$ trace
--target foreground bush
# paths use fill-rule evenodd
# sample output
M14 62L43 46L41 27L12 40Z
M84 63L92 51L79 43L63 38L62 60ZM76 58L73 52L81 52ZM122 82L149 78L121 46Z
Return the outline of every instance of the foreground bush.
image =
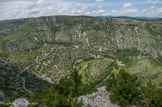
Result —
M110 100L115 103L117 103L122 106L128 106L133 104L136 105L150 107L162 107L162 89L155 86L150 82L146 85L148 86L141 86L141 84L138 80L137 76L133 74L130 74L124 70L120 70L119 74L112 74L108 80L107 81L107 89L110 93Z
M43 106L52 107L81 107L82 105L82 101L78 102L78 100L74 98L76 97L81 94L79 93L82 92L82 86L81 77L79 76L77 71L74 71L74 73L73 71L69 77L66 77L60 80L60 81L57 85L56 83L51 86L50 88L43 90L43 92L39 94L37 93L32 96L29 97L29 101L32 102L36 102L39 104L36 106L41 107L45 107Z
M110 97L111 101L113 102L117 102L122 106L126 106L130 104L135 101L138 101L140 98L140 92L139 88L140 84L137 80L138 79L137 76L133 75L131 75L125 71L123 70L122 70L118 73L120 74L112 74L110 78L107 81L107 87L108 91L110 91L111 92Z
M141 87L142 95L142 102L145 106L150 107L162 107L162 88L158 88L154 85L150 82L152 81L149 81L147 85L147 87Z

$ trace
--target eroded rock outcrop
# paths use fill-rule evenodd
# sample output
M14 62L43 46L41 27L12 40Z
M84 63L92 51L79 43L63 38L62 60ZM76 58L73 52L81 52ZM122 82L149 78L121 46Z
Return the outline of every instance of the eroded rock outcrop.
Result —
M16 99L12 104L10 107L27 107L29 103L27 99L23 98L18 98L20 99Z
M84 105L81 107L88 107L86 106L91 105L93 107L120 107L118 105L111 103L109 98L109 94L106 89L106 87L100 87L102 88L98 88L97 90L98 91L91 94L83 95L78 98L78 101L81 101L82 100Z

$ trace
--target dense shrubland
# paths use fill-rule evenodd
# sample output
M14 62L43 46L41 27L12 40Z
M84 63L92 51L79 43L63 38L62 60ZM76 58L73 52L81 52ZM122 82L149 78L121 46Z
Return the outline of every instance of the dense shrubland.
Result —
M28 96L29 101L33 102L37 102L39 107L44 105L48 107L81 107L82 103L81 100L79 103L76 98L76 97L82 94L84 90L81 80L81 76L79 76L77 71L73 71L69 77L62 78L59 82L57 85L57 83L53 84L50 88L43 90L40 94L36 93L32 96Z
M151 83L151 81L146 84L148 85L143 86L139 80L137 75L128 73L128 72L123 69L120 69L119 73L112 72L106 82L107 86L107 89L110 94L110 99L113 103L117 103L119 105L123 107L134 105L142 107L161 107L162 105L162 92L161 88L158 87ZM83 95L90 92L94 92L95 90L95 86L96 84L87 85L82 83L81 78L81 74L80 76L76 70L74 71L73 71L69 77L66 77L60 80L61 81L57 84L53 84L50 88L44 90L39 94L37 93L32 96L28 96L29 101L39 102L38 103L38 105L41 106L45 105L49 107L81 107L82 103L82 101L78 102L76 98L81 95Z
M138 78L137 75L133 74L129 74L129 73L122 69L123 70L120 70L119 74L112 74L110 78L107 81L107 90L111 93L110 96L111 101L119 104L120 105L126 107L124 106L134 105L150 107L161 107L162 105L162 89L157 87L150 82L148 82L147 86L143 86L139 80L138 82Z

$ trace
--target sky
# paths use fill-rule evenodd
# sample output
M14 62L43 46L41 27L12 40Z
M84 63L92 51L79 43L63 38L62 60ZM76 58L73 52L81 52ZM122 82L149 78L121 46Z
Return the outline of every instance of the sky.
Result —
M73 15L78 16L76 15L96 16L129 16L134 17L138 16L143 17L161 17L162 19L162 0L0 0L0 20L16 19L20 18L37 17L41 16L60 15Z

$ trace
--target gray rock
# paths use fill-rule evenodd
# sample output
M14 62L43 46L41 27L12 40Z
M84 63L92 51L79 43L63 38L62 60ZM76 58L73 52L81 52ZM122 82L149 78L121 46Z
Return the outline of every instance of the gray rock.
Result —
M109 97L109 93L107 91L105 86L97 89L98 91L91 94L88 94L84 96L83 95L78 98L78 101L81 101L82 100L84 105L81 107L87 107L88 104L92 106L93 107L119 107L119 106L110 102Z
M23 98L18 98L20 99L16 99L12 104L10 107L27 107L29 103L27 99Z
M106 91L106 87L104 86L96 89L99 91Z

